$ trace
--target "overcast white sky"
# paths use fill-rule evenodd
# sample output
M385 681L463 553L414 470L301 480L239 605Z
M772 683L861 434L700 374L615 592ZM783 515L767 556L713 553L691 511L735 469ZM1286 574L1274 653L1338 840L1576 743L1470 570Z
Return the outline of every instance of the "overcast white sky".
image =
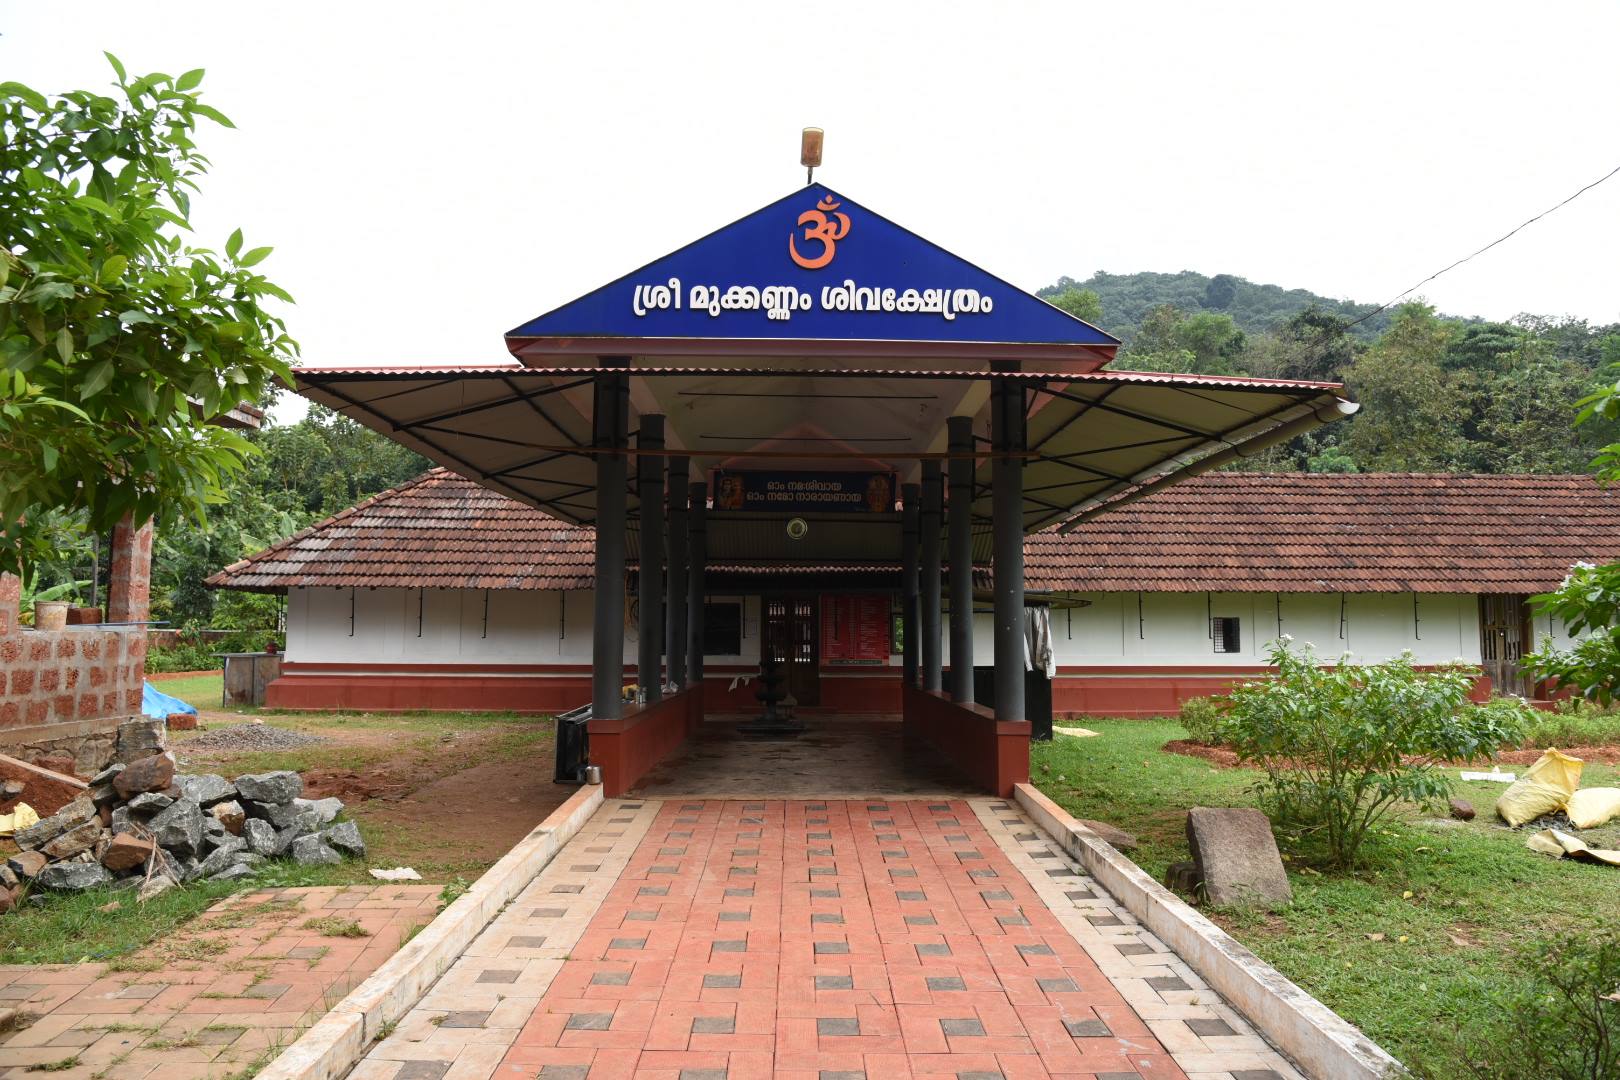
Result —
M299 298L290 325L313 366L503 360L502 332L802 185L797 132L807 123L827 128L826 164L816 178L1027 289L1102 269L1221 272L1363 301L1382 301L1619 165L1620 7L1612 2L1104 3L521 3L40 4L0 0L0 76L50 91L106 84L105 48L136 71L207 68L206 98L239 125L204 133L215 167L193 215L201 237L217 244L239 224L251 245L277 247L262 269ZM1505 318L1521 311L1620 320L1620 176L1423 291L1443 311Z

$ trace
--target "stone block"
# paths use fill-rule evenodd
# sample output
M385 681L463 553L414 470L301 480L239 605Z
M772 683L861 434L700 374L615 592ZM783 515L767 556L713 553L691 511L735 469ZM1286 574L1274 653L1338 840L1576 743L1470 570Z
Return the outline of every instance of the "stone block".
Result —
M243 837L251 851L256 854L267 857L279 854L282 849L278 844L278 835L276 830L269 822L255 818L249 818L243 824Z
M49 865L36 876L35 883L44 888L65 891L82 891L109 883L112 879L111 874L97 862L62 862Z
M1253 808L1194 808L1187 813L1187 837L1208 902L1215 906L1276 906L1291 903L1291 888L1267 817Z
M235 799L238 793L235 785L220 776L211 774L183 775L176 778L181 790L183 797L191 799L206 808L223 801Z
M143 866L151 856L154 845L150 839L143 839L127 833L122 833L114 836L110 844L101 859L102 865L114 872L123 872Z
M168 788L173 781L175 770L175 760L169 753L159 753L140 758L130 763L113 778L112 783L119 795L128 800L140 794L162 791Z
M39 851L52 861L66 859L93 848L100 839L103 829L98 816L65 832L42 846Z
M27 880L34 878L44 869L48 862L47 857L36 851L25 851L11 856L7 863L8 868L20 879Z
M246 818L242 805L234 800L215 803L209 809L210 814L217 821L232 835L238 836L242 834Z
M342 856L318 836L305 836L293 841L289 849L289 854L295 862L301 865L339 865L343 860Z
M115 753L116 760L130 762L162 752L166 749L166 724L164 720L138 717L119 724Z
M320 838L331 847L344 854L358 858L365 858L366 848L357 825L352 820L337 825L320 834Z
M240 798L262 804L288 804L302 794L303 784L301 777L295 772L285 770L268 773L243 775L235 781Z
M16 832L14 838L20 848L30 850L39 848L63 833L93 819L99 821L97 809L93 801L86 795L81 795L52 815L43 819L34 825Z
M203 832L201 807L189 800L180 799L154 817L149 824L157 843L162 847L183 859L197 855L200 851Z

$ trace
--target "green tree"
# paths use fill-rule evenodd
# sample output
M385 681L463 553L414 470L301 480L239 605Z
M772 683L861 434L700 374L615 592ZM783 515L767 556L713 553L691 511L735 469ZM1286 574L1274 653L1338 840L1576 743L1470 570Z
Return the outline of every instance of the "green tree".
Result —
M208 421L241 402L258 400L272 377L285 374L297 347L265 303L291 297L253 269L272 249L244 247L242 232L234 232L220 252L187 243L191 198L209 165L193 140L200 122L231 123L200 98L201 68L173 77L158 72L131 80L112 55L116 94L74 91L49 97L16 82L0 83L0 474L0 570L16 572L54 547L42 509L82 506L88 529L103 534L126 514L170 523L185 514L200 519L207 505L221 499L251 451L247 440Z
M1362 467L1373 471L1448 471L1456 468L1465 447L1460 425L1467 409L1456 393L1457 387L1441 363L1455 326L1438 318L1432 308L1419 302L1402 305L1388 331L1356 361L1347 381L1352 394L1363 406L1344 438L1345 447Z
M1100 300L1095 292L1071 285L1067 288L1049 297L1048 302L1074 316L1094 325L1100 325L1103 317L1103 311Z

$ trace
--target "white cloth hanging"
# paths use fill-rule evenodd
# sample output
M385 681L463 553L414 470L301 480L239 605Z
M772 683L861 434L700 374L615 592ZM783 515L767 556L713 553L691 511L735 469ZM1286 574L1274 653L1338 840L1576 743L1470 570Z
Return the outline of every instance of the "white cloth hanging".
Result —
M1025 671L1042 670L1048 679L1054 678L1056 671L1055 656L1052 641L1050 606L1045 605L1025 606L1024 614Z

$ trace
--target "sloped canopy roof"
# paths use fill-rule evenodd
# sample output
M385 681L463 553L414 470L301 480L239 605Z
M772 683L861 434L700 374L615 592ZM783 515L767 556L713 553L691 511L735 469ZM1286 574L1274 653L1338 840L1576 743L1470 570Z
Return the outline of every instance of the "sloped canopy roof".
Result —
M1491 476L1436 474L1255 474L1226 472L1197 477L1096 517L1066 535L1050 528L1026 539L1026 587L1039 591L1536 593L1556 587L1573 562L1620 559L1620 494L1584 476ZM594 534L489 491L444 469L436 469L215 574L210 586L272 592L307 586L423 588L589 589L593 579ZM866 563L797 568L810 571L880 571L884 566ZM754 566L752 572L779 574L790 568Z
M998 373L1024 387L1030 419L1024 521L1028 532L1068 519L1168 473L1220 464L1353 412L1331 384L1118 372L1082 374ZM895 471L915 480L919 457L943 451L946 417L979 411L987 391L983 372L884 370L867 371L641 367L633 369L632 403L636 414L664 413L668 447L692 456L694 478L716 468L806 469L836 460L840 466ZM513 365L459 368L297 369L298 387L306 395L494 490L575 524L594 524L596 495L590 424L592 368L529 369ZM716 558L778 556L808 562L899 558L898 514L819 515L809 542L791 546L781 539L781 516L726 512L711 518L710 548ZM989 558L989 462L978 464L976 557ZM988 441L987 417L979 416L975 434ZM633 529L640 507L632 489L629 502Z

